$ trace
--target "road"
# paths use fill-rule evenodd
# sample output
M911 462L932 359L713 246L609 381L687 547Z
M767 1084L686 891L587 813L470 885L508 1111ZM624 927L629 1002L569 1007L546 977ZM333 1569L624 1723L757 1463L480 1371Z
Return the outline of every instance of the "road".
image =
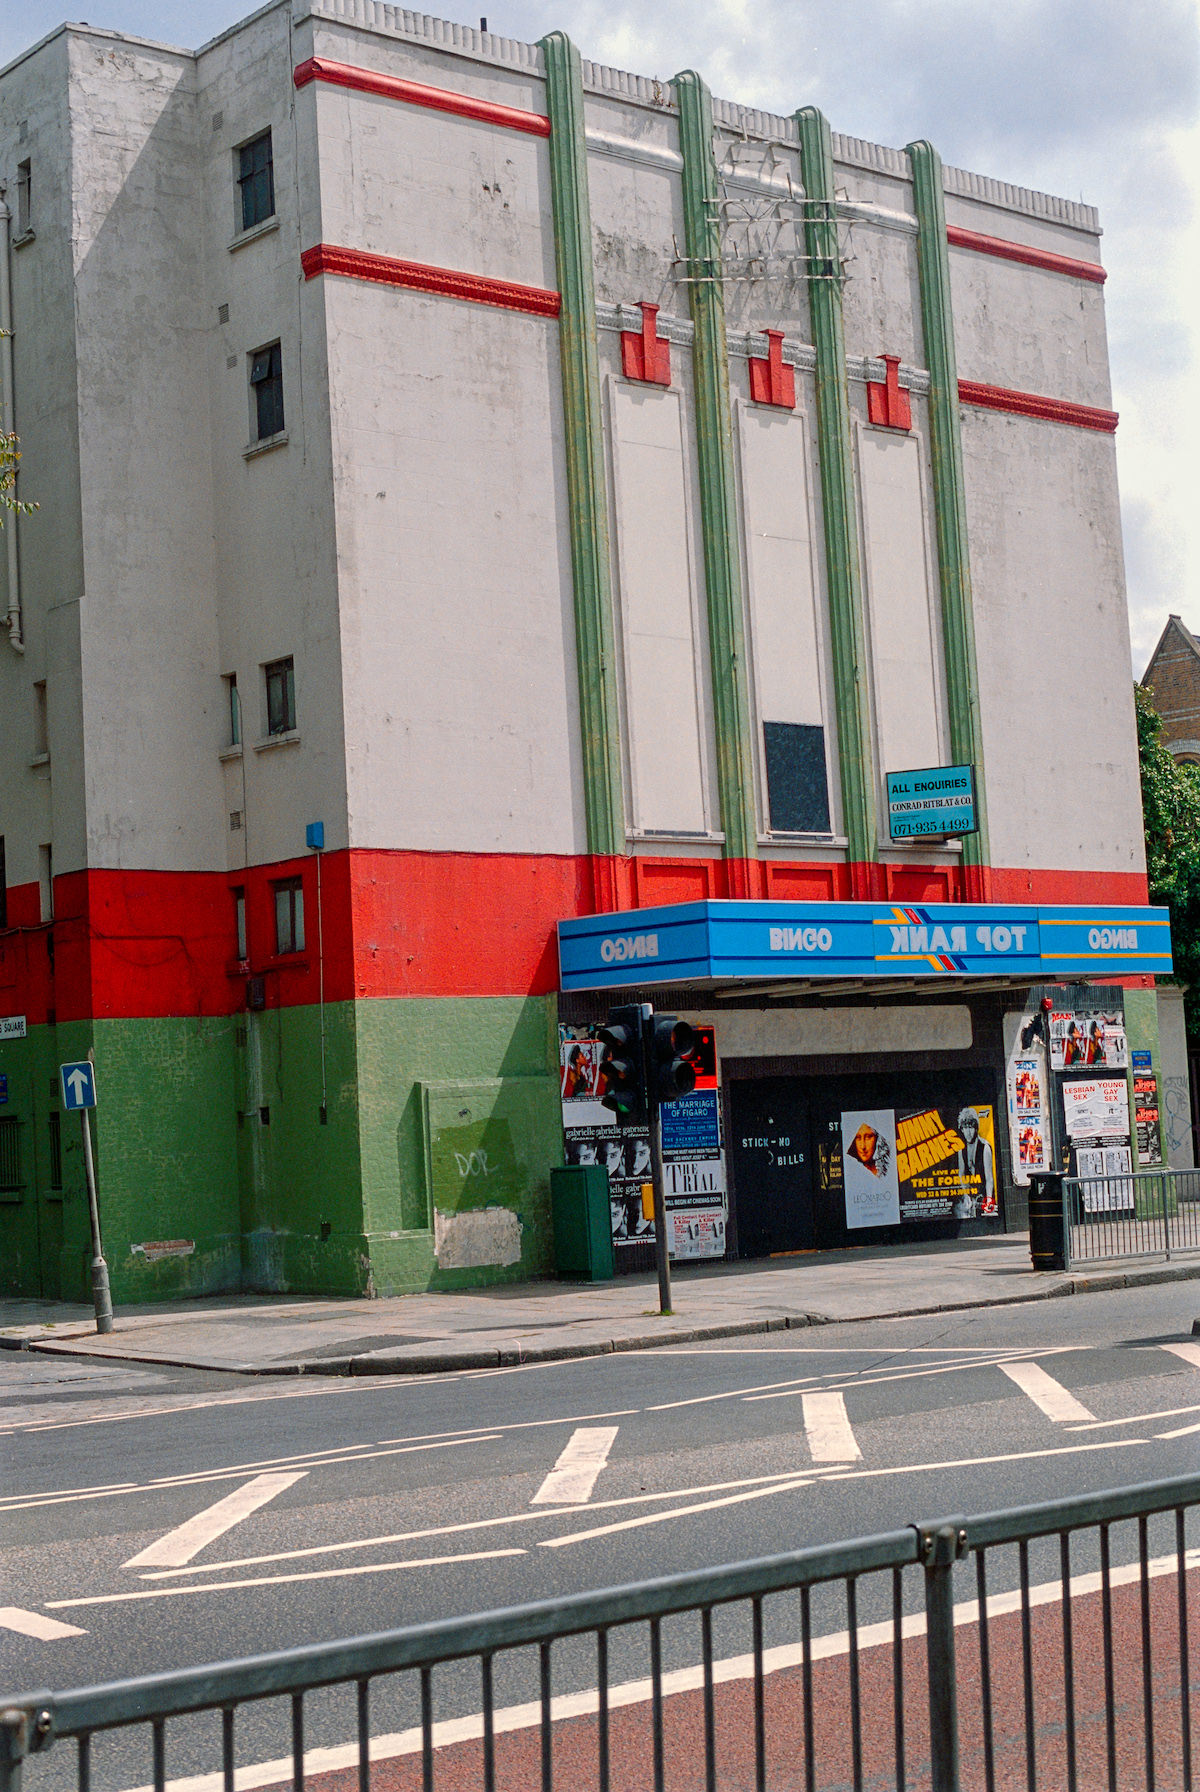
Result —
M27 1356L1 1356L3 1496L0 1500L0 1682L6 1690L77 1685L360 1633L883 1531L947 1512L971 1512L1195 1471L1200 1460L1200 1341L1190 1335L1196 1296L1187 1283L915 1319L840 1326L511 1370L417 1379L238 1378ZM243 1760L267 1759L286 1745L286 1717L263 1706L246 1727ZM478 1709L477 1670L447 1670L437 1713L448 1722ZM344 1742L353 1729L345 1704L322 1694L308 1720L312 1743ZM595 1680L591 1644L561 1645L555 1692L587 1689ZM95 1784L140 1787L150 1779L147 1761L113 1745ZM695 1627L664 1629L664 1667L686 1677L698 1658ZM216 1763L210 1739L191 1735L172 1748L172 1775ZM645 1672L641 1639L614 1641L613 1678L627 1681ZM528 1698L528 1665L497 1666L497 1704ZM373 1726L401 1732L412 1715L408 1690L382 1699ZM55 1750L28 1769L27 1787L64 1786L65 1754ZM818 1612L821 1634L841 1631L846 1616L831 1592ZM718 1613L716 1655L728 1660L745 1644ZM862 1621L882 1619L889 1594L864 1586ZM785 1647L795 1615L768 1620L768 1645ZM999 1566L996 1590L1015 1585L1016 1563ZM1057 1564L1033 1552L1034 1580Z

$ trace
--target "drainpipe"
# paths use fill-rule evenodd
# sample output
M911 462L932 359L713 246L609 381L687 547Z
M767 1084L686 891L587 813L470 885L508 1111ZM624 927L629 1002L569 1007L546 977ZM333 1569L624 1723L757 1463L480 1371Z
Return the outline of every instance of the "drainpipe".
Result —
M6 189L0 187L0 353L0 403L3 413L3 427L9 434L15 430L11 286L11 233L12 215L6 201ZM24 653L18 550L18 513L12 510L7 517L4 533L6 547L8 606L6 619L11 647L19 653Z

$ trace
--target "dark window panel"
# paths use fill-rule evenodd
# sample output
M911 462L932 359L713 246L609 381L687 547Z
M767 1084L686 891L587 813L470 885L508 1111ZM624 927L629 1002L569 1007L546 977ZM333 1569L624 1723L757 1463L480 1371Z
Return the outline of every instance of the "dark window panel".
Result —
M819 725L771 722L763 722L770 822L771 829L776 832L821 834L830 832L830 819L824 731Z
M275 215L275 200L273 178L273 162L271 132L267 131L239 151L239 170L238 181L241 205L241 228L245 231Z

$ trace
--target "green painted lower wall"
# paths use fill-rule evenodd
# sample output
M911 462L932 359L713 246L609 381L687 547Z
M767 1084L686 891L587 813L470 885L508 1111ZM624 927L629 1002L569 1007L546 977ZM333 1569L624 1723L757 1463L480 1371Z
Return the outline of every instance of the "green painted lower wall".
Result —
M94 1053L100 1104L92 1117L104 1245L116 1305L232 1291L365 1295L481 1285L529 1277L551 1268L548 1171L562 1159L554 998L379 1001L208 1018L114 1021L34 1028L27 1038L0 1044L0 1071L9 1081L0 1120L16 1122L19 1187L0 1190L0 1293L73 1300L90 1299L90 1243L78 1116L59 1114L58 1064ZM52 1117L60 1126L62 1190L52 1187Z

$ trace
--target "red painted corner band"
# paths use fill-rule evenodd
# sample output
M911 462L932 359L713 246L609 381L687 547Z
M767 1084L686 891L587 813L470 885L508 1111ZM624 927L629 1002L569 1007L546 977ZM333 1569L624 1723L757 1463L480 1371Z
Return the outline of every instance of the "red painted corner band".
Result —
M533 135L547 137L551 134L550 120L546 116L484 99L434 87L360 67L320 58L311 58L294 68L293 79L297 88L319 81L477 120Z
M494 279L470 273L433 267L397 258L321 243L301 252L302 269L308 280L325 273L439 294L537 316L558 317L561 307L560 295L554 291Z
M1028 245L994 237L957 226L947 225L947 240L950 245L1022 263L1101 285L1107 280L1106 270L1099 264L1069 257Z
M1100 408L997 387L977 382L959 380L959 402L979 407L1015 413L1077 427L1114 434L1118 424L1118 412Z

